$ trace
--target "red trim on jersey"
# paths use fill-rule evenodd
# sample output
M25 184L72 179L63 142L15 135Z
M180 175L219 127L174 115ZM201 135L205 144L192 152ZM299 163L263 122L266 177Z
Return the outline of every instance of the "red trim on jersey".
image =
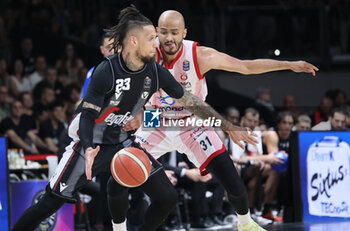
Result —
M205 169L212 159L220 154L221 154L226 151L224 144L221 149L211 154L201 166L199 167L200 173L202 176L206 175L210 172L209 171Z
M159 65L160 61L160 57L161 55L158 49L159 48L156 48L157 56L157 61L156 61Z
M46 157L51 156L56 156L57 158L57 154L40 154L38 155L24 155L25 160L30 160L39 161L46 160Z
M195 68L197 75L198 78L201 79L205 78L205 77L201 75L198 63L197 56L197 51L196 49L199 44L198 42L193 42L192 51L193 55L193 59Z
M172 69L177 60L180 58L183 52L183 49L184 45L182 44L180 52L178 53L175 59L171 62L170 66L169 67L166 61L166 57L164 52L161 46L160 47L160 51L161 51L164 62L164 67L168 69Z
M64 170L62 171L59 178L56 182L55 187L54 185L53 191L55 191L55 190L58 185L58 184L60 181L63 175L72 159L76 152L76 150L75 150L77 146L80 142L81 141L78 141L73 148L74 152L72 154L70 158L65 166Z
M109 114L115 111L119 111L121 109L117 107L112 107L110 108L98 118L96 120L95 118L95 123L102 123Z

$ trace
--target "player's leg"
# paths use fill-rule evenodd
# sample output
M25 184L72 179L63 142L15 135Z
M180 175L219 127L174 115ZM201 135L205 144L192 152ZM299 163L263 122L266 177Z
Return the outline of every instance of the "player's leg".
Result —
M151 200L151 204L148 209L145 216L145 223L141 226L140 231L155 231L167 217L174 208L176 204L178 197L177 193L175 189L169 180L162 168L153 173L151 177L146 181L146 183L141 186L141 189L149 196Z
M162 223L174 207L177 200L177 193L164 172L163 169L158 167L158 169L153 171L147 181L140 187L151 199L151 204L148 209L145 216L145 223L141 226L140 231L153 231ZM108 188L107 186L109 208L113 222L113 231L126 231L126 216L129 205L128 194L128 188L120 185L111 177L108 182Z
M83 185L85 181L81 179L85 168L80 166L85 166L83 157L79 153L81 147L78 143L72 142L67 148L55 171L55 173L47 186L47 191L44 195L38 202L38 203L32 206L24 212L15 225L13 230L33 230L46 218L50 216L55 212L66 202L74 202L75 200L73 194L82 183Z
M237 172L232 161L231 160L227 151L213 158L210 162L206 167L219 181L224 187L227 192L229 201L234 208L237 214L239 223L238 224L238 230L255 230L253 231L265 230L260 227L251 219L248 207L248 197L243 182Z
M65 200L54 195L51 192L47 191L42 197L37 204L34 205L29 208L24 212L16 223L12 230L15 231L21 231L25 230L32 231L36 229L43 220L44 220L56 212L65 202Z
M223 186L227 192L229 201L236 211L241 226L248 225L258 226L254 230L263 230L252 221L248 207L248 196L244 185L228 153L222 143L220 139L211 127L193 128L182 132L179 137L184 144L183 149L179 149L180 152L185 153L192 162L198 167L203 175L209 170Z
M129 204L128 195L128 188L124 187L119 184L111 177L110 177L107 184L107 190L108 206L112 219L113 230L116 231L126 231L126 216Z

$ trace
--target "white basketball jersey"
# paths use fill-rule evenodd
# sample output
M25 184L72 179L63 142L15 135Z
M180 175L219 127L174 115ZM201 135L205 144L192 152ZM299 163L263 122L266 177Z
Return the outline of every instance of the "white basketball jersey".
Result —
M207 86L205 78L201 74L198 66L196 48L199 44L195 42L187 40L183 40L183 43L180 51L176 57L169 66L164 60L164 52L159 44L157 49L158 57L157 62L169 70L176 80L176 81L180 83L184 89L191 93L195 95L204 101L207 95ZM163 112L163 116L170 118L180 118L185 116L192 115L186 110L184 110L182 106L176 103L174 99L169 96L161 89L158 92L154 93L149 102L154 108L159 108Z

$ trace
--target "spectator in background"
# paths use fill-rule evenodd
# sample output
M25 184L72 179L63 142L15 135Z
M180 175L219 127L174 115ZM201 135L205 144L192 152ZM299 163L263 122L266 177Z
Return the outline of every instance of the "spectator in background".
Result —
M63 97L64 99L64 106L66 113L66 117L67 121L71 121L72 116L76 108L77 104L80 100L80 94L81 90L80 86L76 83L71 83L73 84L69 84L65 89Z
M8 88L10 87L10 83L9 85L10 80L10 76L8 72L7 66L7 62L6 59L2 58L0 58L0 85L3 85L7 87Z
M34 102L40 101L41 99L42 92L45 87L48 86L54 89L55 93L57 99L58 98L61 96L63 90L63 86L57 79L57 71L55 67L49 66L46 71L45 78L45 79L38 83L35 88L34 87L33 94Z
M328 121L324 122L322 122L312 127L312 130L317 130L317 131L321 130L328 131L330 130L335 131L339 131L346 130L346 115L345 111L339 108L334 108L336 109L333 109L332 113L329 118Z
M89 70L87 67L84 66L82 67L78 70L78 80L77 84L82 87L84 84L85 79Z
M293 113L289 111L283 111L278 113L277 118L277 125L278 145L278 149L285 152L288 156L288 164L286 172L280 175L280 183L277 190L277 194L279 203L284 206L283 221L286 222L290 222L295 220L294 213L294 208L295 204L293 200L293 185L292 183L294 174L291 164L293 160L293 156L291 152L291 137L292 129L294 125L295 121ZM268 210L265 205L263 213L272 216L272 214L267 212Z
M295 126L295 130L300 131L306 131L311 130L311 118L309 116L305 114L302 114L297 117L297 121Z
M274 127L276 123L275 120L276 114L276 110L274 106L271 101L271 98L270 89L262 86L261 85L258 89L257 94L257 98L255 104L255 108L259 111L261 118L265 121L269 128L270 127Z
M34 118L34 114L33 107L34 103L32 95L30 92L22 92L19 97L19 99L23 106L23 114L29 116L30 116Z
M333 102L331 98L327 97L323 97L318 108L316 112L314 113L313 118L314 125L316 125L321 122L326 121L327 121L329 117L331 114L333 106Z
M29 91L31 90L30 85L30 83L27 77L24 77L23 72L23 64L21 60L20 59L16 59L14 63L14 73L10 78L10 89L11 95L15 96L13 97L18 97L20 93L25 91Z
M283 102L282 111L290 111L295 115L293 116L297 116L301 113L300 112L297 108L296 110L295 97L293 96L294 95L288 94L284 97Z
M16 58L22 60L24 68L24 75L26 76L34 72L35 66L35 55L33 49L33 42L31 38L29 37L24 37L21 42L21 49L19 53L20 54L17 54Z
M344 110L346 114L346 130L350 130L350 106L346 106L345 105Z
M35 121L31 119L27 116L23 115L23 107L21 102L16 100L12 103L11 108L11 115L2 121L0 126L0 130L2 134L6 134L8 138L8 148L14 148L23 149L25 153L35 154L39 153L37 147L43 150L47 150L45 144L35 133L36 126Z
M33 90L37 84L43 80L44 80L47 66L46 60L45 56L44 56L41 55L36 57L35 66L35 71L31 74L28 77L30 84L31 89Z
M61 59L57 61L56 66L57 69L64 68L67 70L69 79L69 83L73 82L78 83L78 70L84 66L84 64L82 60L76 55L73 44L68 42L65 46L63 55L62 55Z
M240 114L239 110L236 107L230 106L225 109L225 113L224 113L227 120L231 122L231 123L235 125L239 125L240 121Z
M58 103L54 103L51 108L50 118L48 118L43 122L40 124L39 133L39 137L44 141L47 146L53 153L57 153L58 151L60 134L64 130L66 126L64 122L62 121L65 121L65 113L63 108L63 104Z
M50 111L52 104L55 100L55 93L54 89L50 86L45 86L43 90L42 91L40 101L35 102L34 105L34 113L35 117L38 120L39 124L43 122L49 118L50 116Z
M333 95L332 99L333 97L334 107L335 107L339 108L345 106L347 102L347 98L345 93L342 90L338 89L334 91Z
M9 116L10 114L10 104L12 100L11 99L8 93L8 88L6 86L2 85L0 85L0 122L5 118Z
M259 129L259 112L253 108L247 108L241 120L241 126L248 127L258 135L259 144L255 146L248 144L245 151L240 148L235 144L231 144L234 146L232 158L233 161L241 165L241 175L246 185L248 193L249 203L249 207L253 215L256 207L256 201L257 193L260 188L262 178L266 179L264 190L264 197L263 201L264 205L264 211L262 215L263 218L257 216L257 220L262 226L271 223L274 218L271 214L272 203L275 197L279 182L280 174L271 168L271 164L282 164L283 162L273 154L278 151L278 137L276 131L267 131L261 132ZM236 155L240 152L239 156Z
M66 87L69 83L69 79L67 70L64 68L60 68L59 70L58 68L57 76L57 80L60 84L61 85L64 87Z

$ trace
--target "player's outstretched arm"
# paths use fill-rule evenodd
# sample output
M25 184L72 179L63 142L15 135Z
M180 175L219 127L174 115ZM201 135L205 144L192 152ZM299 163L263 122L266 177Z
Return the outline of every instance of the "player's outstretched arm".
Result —
M200 70L203 75L207 72L212 69L224 70L232 72L237 72L243 74L259 74L273 71L286 70L291 70L298 73L302 72L306 73L310 73L314 76L316 75L316 71L318 71L318 68L311 64L307 62L303 61L281 61L270 59L241 60L235 58L211 48L199 46L197 49L197 54L199 66Z
M257 135L247 130L247 128L239 127L234 125L225 119L209 105L196 96L192 94L185 90L184 95L180 98L175 100L179 103L186 107L187 110L191 112L204 119L211 117L221 120L221 128L228 133L231 139L238 145L243 149L246 147L239 142L241 141L245 141L249 143L255 145L259 142L253 137Z

